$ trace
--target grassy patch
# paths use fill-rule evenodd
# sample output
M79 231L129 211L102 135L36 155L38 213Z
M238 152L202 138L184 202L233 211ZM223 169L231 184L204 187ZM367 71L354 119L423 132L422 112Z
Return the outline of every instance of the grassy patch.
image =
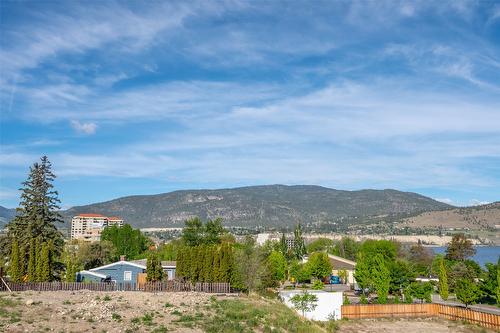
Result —
M270 332L282 332L309 333L324 332L324 329L309 321L301 319L296 313L277 300L271 300L262 298L255 296L248 297L237 300L211 300L211 308L213 315L209 317L205 317L204 320L199 322L202 328L209 333L216 333L251 332L257 331Z
M112 319L116 321L121 321L121 315L120 315L116 313L112 313Z
M142 323L147 326L152 326L154 324L153 321L153 313L146 313L141 319Z
M21 303L19 300L12 299L7 296L0 296L0 328L4 326L7 323L16 323L21 321L22 313L17 308Z
M105 295L103 299L103 301L110 301L111 299L112 298L108 295Z

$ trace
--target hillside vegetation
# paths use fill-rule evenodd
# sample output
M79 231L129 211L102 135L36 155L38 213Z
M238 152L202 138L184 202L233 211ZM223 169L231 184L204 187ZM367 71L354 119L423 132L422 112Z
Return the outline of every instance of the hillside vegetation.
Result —
M181 227L186 219L196 215L204 219L222 217L226 226L253 227L257 226L272 227L292 226L298 223L307 224L331 223L340 226L355 223L373 222L382 219L392 220L424 212L451 208L451 206L418 194L393 190L375 190L343 191L317 186L298 186L268 185L216 190L187 190L155 195L129 196L105 202L71 208L63 213L67 221L73 216L79 213L97 213L122 217L129 223L136 227Z
M404 225L406 225L411 228L450 228L476 230L489 230L493 231L499 227L500 227L500 201L492 204L461 208L457 208L441 211L435 211L425 212L403 220Z

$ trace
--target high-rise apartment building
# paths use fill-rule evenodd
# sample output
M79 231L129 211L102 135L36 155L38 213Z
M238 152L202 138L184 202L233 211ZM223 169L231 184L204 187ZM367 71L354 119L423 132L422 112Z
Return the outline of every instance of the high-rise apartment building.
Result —
M115 225L119 227L123 226L124 220L118 217L107 217L103 215L99 214L80 214L72 218L71 233L71 239L79 239L87 241L99 241L102 231L106 227L110 226Z

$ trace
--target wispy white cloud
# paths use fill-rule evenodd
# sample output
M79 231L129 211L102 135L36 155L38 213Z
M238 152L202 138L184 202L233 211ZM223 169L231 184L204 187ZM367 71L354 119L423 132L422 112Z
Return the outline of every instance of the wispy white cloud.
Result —
M86 135L95 134L97 128L97 124L93 122L80 122L76 120L72 120L71 122L71 126L76 132L86 134Z
M488 201L483 201L476 199L472 199L471 201L470 199L469 205L472 206L485 205L491 203Z
M434 198L434 200L445 203L451 205L455 205L454 201L452 199L448 198Z

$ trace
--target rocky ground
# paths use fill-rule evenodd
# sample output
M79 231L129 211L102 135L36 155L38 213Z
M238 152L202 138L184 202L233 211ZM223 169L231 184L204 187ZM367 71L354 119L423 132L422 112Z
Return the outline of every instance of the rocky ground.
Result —
M0 332L149 332L153 333L170 332L197 332L220 333L259 332L301 332L305 333L328 332L358 332L362 333L377 332L394 333L398 332L413 333L422 332L445 333L471 333L488 332L487 330L470 325L433 318L409 319L343 320L338 322L322 323L313 323L303 320L293 311L278 301L258 296L215 296L208 294L189 292L177 293L113 292L70 291L66 292L36 292L0 293Z
M4 295L1 300L7 304L0 316L0 331L9 332L129 332L165 332L169 331L184 332L200 332L200 329L185 327L185 319L203 312L199 309L210 305L209 295L197 293L167 293L157 294L138 292L102 292L76 291L74 292L27 292Z

